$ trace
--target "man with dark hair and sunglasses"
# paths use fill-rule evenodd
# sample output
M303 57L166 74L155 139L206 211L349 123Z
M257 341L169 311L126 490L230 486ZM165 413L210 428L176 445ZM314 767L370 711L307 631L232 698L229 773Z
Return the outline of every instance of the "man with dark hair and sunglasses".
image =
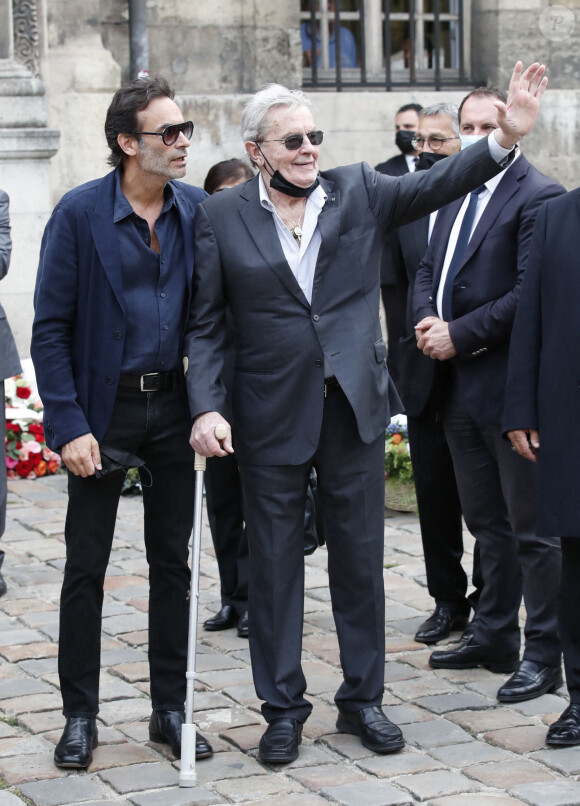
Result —
M36 287L32 350L39 390L45 407L45 432L48 445L61 453L68 472L69 501L65 529L67 554L61 598L59 646L59 676L66 726L54 754L55 765L66 768L87 768L98 741L97 725L103 585L113 539L118 503L124 478L123 465L146 464L151 480L143 484L144 531L149 573L149 655L152 713L149 725L150 740L169 743L174 754L179 757L184 712L189 603L188 544L193 521L194 457L188 441L191 426L180 351L191 293L193 266L193 217L197 204L208 195L202 189L177 181L184 176L193 123L185 120L164 78L134 80L116 92L106 116L105 130L113 172L64 194L47 224L42 243ZM196 758L205 758L213 753L206 739L197 734ZM113 472L106 458L113 456L121 462Z
M224 456L232 452L231 431L225 419L226 393L222 377L226 309L230 308L236 332L233 410L250 551L249 636L254 683L268 727L259 744L260 758L267 763L287 763L297 758L303 724L311 712L301 660L304 582L303 535L305 496L311 466L317 468L320 501L327 531L329 583L344 679L335 697L339 731L358 736L366 748L385 754L404 747L402 733L383 713L385 630L383 576L384 510L384 437L389 418L400 405L387 371L386 352L379 321L379 259L387 230L430 212L496 175L518 139L532 126L547 79L538 63L523 73L519 62L512 77L510 99L501 112L501 129L469 151L448 158L427 171L389 178L362 163L319 173L318 164L322 133L315 125L306 95L271 84L249 99L242 118L242 134L248 154L259 170L258 177L226 193L212 195L197 208L195 220L196 262L191 312L184 345L189 362L187 380L193 424L191 445L204 456ZM216 423L226 423L227 436L219 442L214 436Z

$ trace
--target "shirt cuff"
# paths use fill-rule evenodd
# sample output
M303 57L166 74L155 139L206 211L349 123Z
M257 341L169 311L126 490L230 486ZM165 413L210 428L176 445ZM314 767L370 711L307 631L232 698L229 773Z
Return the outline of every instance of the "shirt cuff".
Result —
M499 164L503 166L514 149L514 147L507 149L503 147L499 144L492 130L488 137L488 145L491 157Z

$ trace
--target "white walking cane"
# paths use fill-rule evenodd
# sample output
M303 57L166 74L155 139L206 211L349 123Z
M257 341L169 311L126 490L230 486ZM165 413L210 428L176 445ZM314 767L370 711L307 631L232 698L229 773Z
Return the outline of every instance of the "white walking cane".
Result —
M202 520L204 471L206 466L206 458L196 453L194 462L195 476L195 492L191 571L189 624L186 681L186 695L185 720L182 726L181 743L181 758L179 782L179 787L193 787L196 783L195 757L196 753L196 729L193 721L194 703L194 687L196 664L196 652L199 586L199 572ZM222 440L227 436L227 427L223 424L218 424L215 429L215 439Z

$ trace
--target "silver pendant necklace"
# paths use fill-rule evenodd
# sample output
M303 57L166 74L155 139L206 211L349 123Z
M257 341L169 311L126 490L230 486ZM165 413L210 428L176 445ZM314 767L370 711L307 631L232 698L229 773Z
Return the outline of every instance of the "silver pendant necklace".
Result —
M306 202L302 208L297 224L293 224L281 213L275 205L273 205L279 217L286 228L288 229L290 233L300 246L303 233L302 226L306 204Z

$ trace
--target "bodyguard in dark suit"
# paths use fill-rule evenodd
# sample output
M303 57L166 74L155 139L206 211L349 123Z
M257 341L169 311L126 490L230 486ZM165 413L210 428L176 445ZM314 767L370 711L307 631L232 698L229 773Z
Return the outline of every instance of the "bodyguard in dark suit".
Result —
M579 396L580 362L578 347L580 343L578 248L576 235L580 230L580 187L571 192L547 202L537 217L530 249L530 257L523 285L511 339L503 425L515 449L538 467L538 511L537 530L540 535L561 534L562 568L559 614L559 625L570 704L549 728L546 743L555 747L580 744L580 558L580 509L578 505L578 488L580 403Z
M399 341L405 332L406 284L394 273L392 264L383 256L380 269L381 283L381 294L386 322L388 350L387 365L391 377L397 385L399 377ZM416 132L422 106L416 103L408 103L399 108L395 117L395 143L402 153L376 166L375 171L392 176L401 176L415 171L418 158L418 154L413 144L413 138Z
M432 614L418 629L414 640L427 643L435 643L447 637L452 629L461 630L466 627L471 606L467 596L467 577L461 563L463 552L462 517L454 470L441 419L443 400L447 384L447 364L430 359L418 350L414 331L413 296L416 275L437 217L435 213L396 229L387 240L382 262L391 266L399 287L408 289L405 331L398 345L400 373L397 387L406 411L412 462L428 588L436 606ZM460 150L459 127L456 104L440 103L422 110L415 140L421 154L421 168L425 169L431 164Z
M536 537L535 475L533 466L513 452L501 432L509 340L537 212L544 201L563 192L563 188L537 171L520 152L503 174L487 182L475 192L440 211L430 245L416 279L414 302L418 347L432 358L449 364L451 377L443 414L445 433L453 459L462 509L468 529L475 537L479 547L484 585L470 629L456 649L431 653L430 664L436 668L467 668L483 665L494 671L517 671L498 691L500 701L515 702L536 697L561 685L560 652L556 620L561 555L557 537ZM486 88L472 91L463 101L459 111L460 131L473 136L484 135L497 124L498 91ZM523 591L527 614L523 660L519 663L520 630L517 618Z
M185 122L165 79L144 79L131 82L116 93L107 113L105 128L113 173L68 192L54 210L43 236L36 288L32 351L40 394L45 406L45 432L50 448L60 451L69 472L69 498L65 530L67 554L61 598L59 646L59 673L66 727L53 756L58 767L88 767L98 740L96 720L99 704L100 641L103 585L113 538L118 503L126 467L145 462L150 474L143 477L144 532L149 570L149 660L153 711L149 725L150 740L168 742L179 756L184 709L189 602L188 544L193 520L194 478L193 455L187 441L191 427L180 351L191 292L194 251L192 221L196 206L207 194L200 189L174 180L185 176L187 151L194 124ZM198 734L196 757L211 756L211 746Z
M0 397L4 402L4 380L22 372L18 354L11 330L4 309L0 303ZM9 269L12 245L10 233L9 198L5 192L0 189L0 281L5 277ZM5 407L2 402L0 414L0 537L4 534L6 518L7 490L5 454L5 441L4 436L6 432ZM0 597L6 593L6 584L3 576L0 571ZM0 570L4 560L5 552L0 549Z
M379 258L386 230L420 216L499 171L489 147L503 160L520 134L532 124L545 83L537 64L522 77L517 66L503 131L465 153L446 160L429 171L398 178L383 176L363 163L318 173L318 156L323 134L316 129L306 96L274 84L257 93L246 105L242 126L245 147L261 173L240 188L208 198L196 211L196 269L191 314L185 345L189 361L187 380L193 417L192 444L202 455L225 455L232 451L230 434L220 443L215 438L215 424L222 423L226 394L221 380L225 313L229 304L235 324L236 346L233 404L250 550L250 646L255 687L269 726L260 742L260 757L269 763L296 759L303 723L311 712L301 661L304 580L303 537L305 496L311 465L317 469L321 504L327 530L329 582L344 678L335 698L339 711L338 730L358 735L366 747L382 754L403 747L402 734L381 711L384 680L384 602L383 579L384 488L384 429L397 405L390 388L379 318Z

